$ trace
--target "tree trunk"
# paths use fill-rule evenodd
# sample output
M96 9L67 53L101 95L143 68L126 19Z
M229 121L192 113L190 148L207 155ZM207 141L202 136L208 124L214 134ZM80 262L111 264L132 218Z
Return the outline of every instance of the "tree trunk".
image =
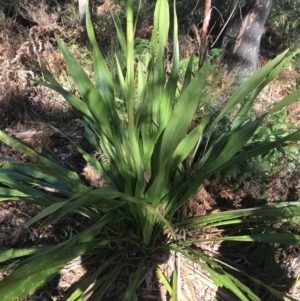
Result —
M237 82L240 83L245 80L246 77L254 72L258 69L258 59L260 42L266 20L269 14L272 3L272 0L231 0L230 4L229 15L231 16L223 35L222 46L225 50L225 60L228 72L235 71L237 74Z
M82 46L86 45L87 41L86 24L86 9L87 1L85 0L80 0L78 1L79 7L80 25L82 31L80 33L80 43Z

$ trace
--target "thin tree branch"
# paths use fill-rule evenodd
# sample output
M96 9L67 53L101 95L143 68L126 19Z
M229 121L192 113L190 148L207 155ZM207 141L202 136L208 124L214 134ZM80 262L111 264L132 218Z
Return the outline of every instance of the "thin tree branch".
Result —
M236 0L235 5L232 11L231 12L231 13L223 27L217 37L213 44L210 46L212 47L214 46L222 34L225 29L227 25L231 19L235 11L236 7L238 3Z
M206 54L207 48L207 38L209 25L211 14L211 9L212 11L211 4L211 0L207 0L205 1L204 18L201 36L200 55L199 63L198 68L199 69L203 66Z

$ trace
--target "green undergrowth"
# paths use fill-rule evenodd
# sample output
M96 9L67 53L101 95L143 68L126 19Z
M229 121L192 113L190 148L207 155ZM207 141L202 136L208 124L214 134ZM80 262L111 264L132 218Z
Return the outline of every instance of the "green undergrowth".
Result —
M242 188L246 182L255 189L252 189L253 193L253 197L264 198L267 183L270 178L281 178L293 182L293 178L299 169L300 155L300 147L299 142L295 141L291 142L287 142L275 148L269 152L246 161L233 165L226 169L215 174L215 178L220 184L232 183L235 189ZM278 138L285 136L298 129L293 121L293 116L288 110L284 109L279 112L271 115L265 119L264 123L254 132L253 140L263 142L274 141Z

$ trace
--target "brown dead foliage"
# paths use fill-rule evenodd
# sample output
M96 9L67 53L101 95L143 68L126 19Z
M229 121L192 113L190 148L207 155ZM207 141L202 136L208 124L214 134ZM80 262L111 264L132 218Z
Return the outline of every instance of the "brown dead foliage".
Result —
M220 211L217 204L216 200L208 193L204 185L202 185L198 190L194 196L190 199L184 207L181 218L183 220L187 218L188 218L199 216L203 216L212 213L218 212Z

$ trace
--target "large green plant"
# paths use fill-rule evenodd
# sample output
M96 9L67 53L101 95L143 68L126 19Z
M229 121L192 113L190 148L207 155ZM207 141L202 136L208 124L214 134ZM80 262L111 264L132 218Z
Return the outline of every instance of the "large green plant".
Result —
M92 220L93 224L82 232L66 241L53 246L29 248L18 250L13 249L0 253L0 262L14 262L13 272L0 282L1 301L9 301L23 298L28 294L32 294L58 273L67 262L78 256L95 254L107 257L106 261L81 284L68 300L84 300L88 294L91 300L100 300L116 278L132 261L121 254L134 254L136 268L123 300L135 300L137 288L144 272L146 259L164 250L173 250L192 260L206 270L218 286L224 286L235 293L242 300L260 300L257 296L223 267L222 263L192 248L193 244L202 240L177 242L176 227L183 227L190 232L243 223L260 223L287 219L299 214L300 203L285 203L274 206L224 212L175 223L174 213L182 207L197 190L206 178L230 165L267 152L286 141L300 140L299 130L270 142L249 142L264 118L300 98L300 90L293 92L278 103L266 114L253 120L248 116L256 97L266 84L272 80L293 56L286 51L253 75L233 93L218 115L214 117L208 113L191 129L191 125L195 112L203 100L202 94L209 68L208 62L194 75L192 69L192 57L186 70L183 83L178 84L179 63L176 13L174 8L173 48L172 71L166 78L164 63L169 27L169 8L167 0L158 0L156 5L150 55L136 64L134 49L134 22L132 10L132 0L128 0L126 9L127 31L125 36L118 18L114 16L119 41L126 58L126 76L123 67L117 59L118 77L126 112L121 119L116 109L114 83L96 41L88 9L87 14L87 31L93 50L95 85L91 81L82 68L58 37L57 42L63 54L70 73L81 95L82 100L63 88L48 72L42 70L45 80L42 84L59 92L75 108L82 114L85 127L85 136L91 145L103 155L104 161L98 160L71 141L74 147L83 157L107 181L107 186L98 189L86 186L77 174L63 167L56 159L45 153L39 153L0 130L0 140L34 158L38 163L25 163L8 160L0 167L0 195L2 201L14 198L44 206L44 210L30 221L27 227L42 219L42 227L46 226L72 211L83 215ZM288 233L265 233L219 237L210 240L255 241L285 243L299 243L300 235ZM215 128L220 120L239 105L241 105L228 127L214 136ZM168 285L166 278L161 277L172 298L177 301L177 288ZM55 188L60 194L52 195L45 192L44 187ZM161 237L167 230L170 234L170 240L164 243ZM175 267L173 274L173 283L176 287L178 273ZM284 295L266 286L264 286L282 299ZM202 140L204 136L214 138L205 140L205 146ZM26 257L23 261L17 263L16 259ZM196 155L200 146L202 155ZM118 259L122 264L113 265ZM106 228L106 236L101 232Z

